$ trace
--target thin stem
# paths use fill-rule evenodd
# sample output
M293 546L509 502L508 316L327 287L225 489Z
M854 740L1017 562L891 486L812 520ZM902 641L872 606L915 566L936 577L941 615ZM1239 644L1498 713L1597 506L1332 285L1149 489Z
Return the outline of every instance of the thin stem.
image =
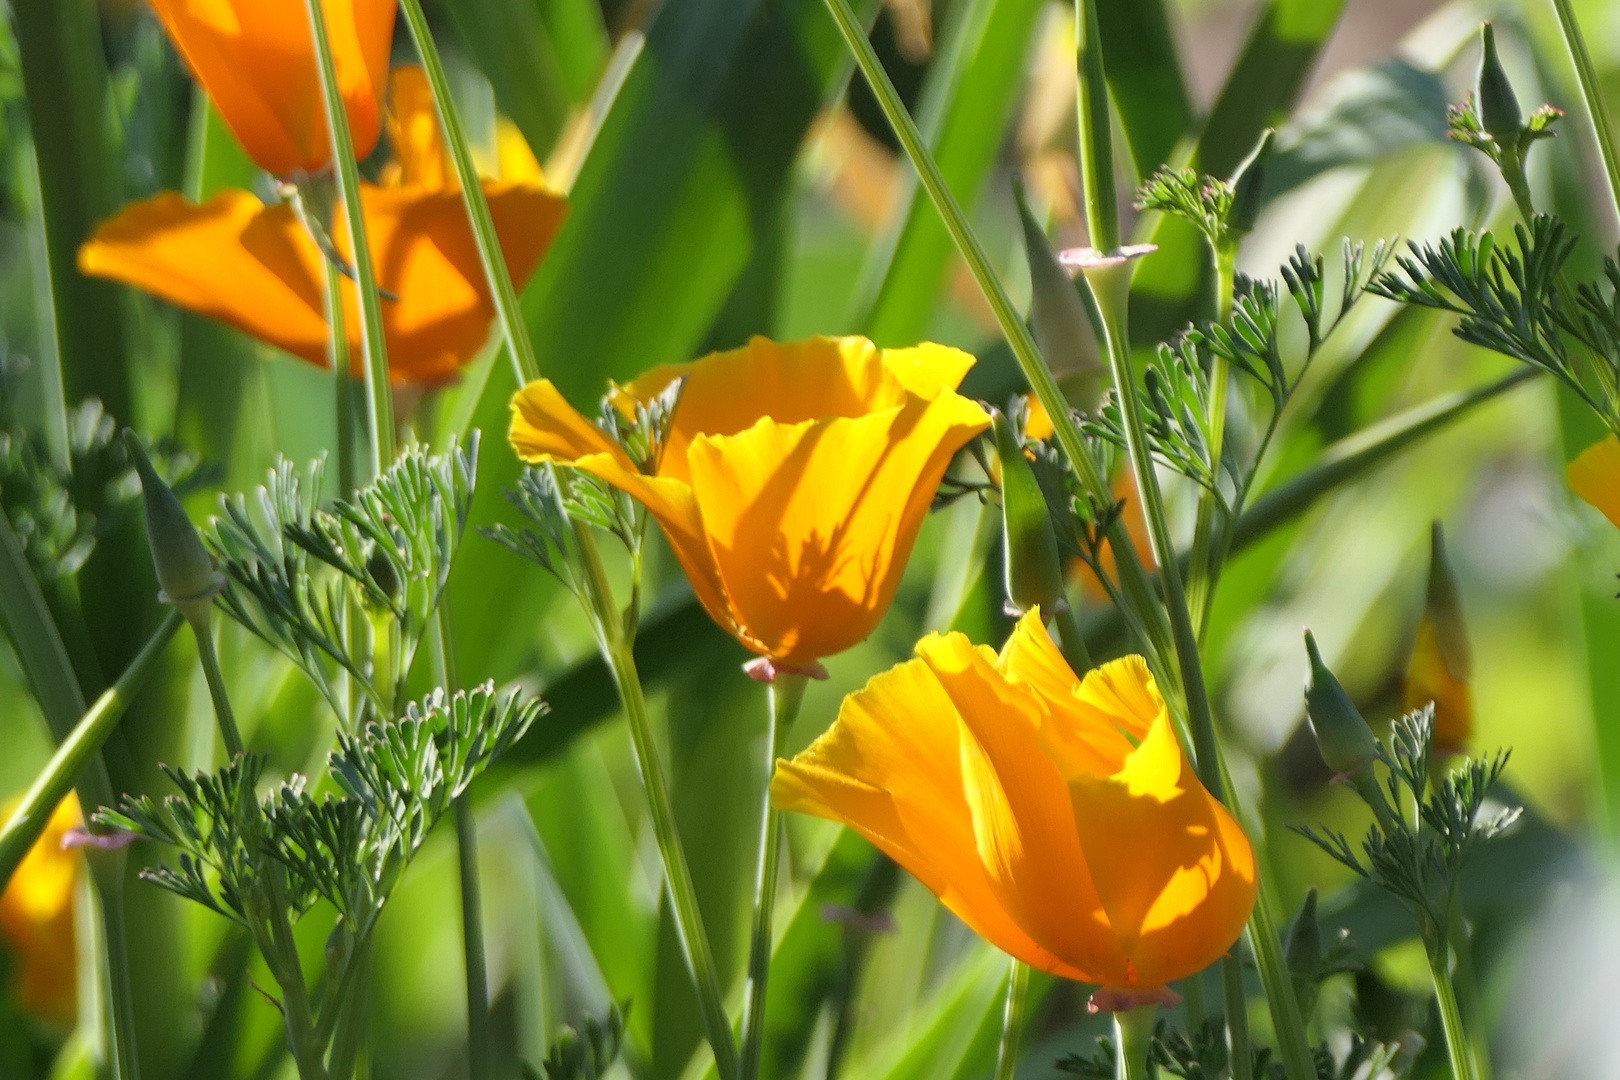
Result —
M1013 1080L1020 1051L1028 994L1029 966L1014 958L1010 964L1001 1038L998 1048L997 1059L993 1080Z
M431 88L443 135L450 152L486 277L491 287L496 316L502 326L520 386L540 377L540 369L519 308L517 295L504 260L492 218L451 92L444 68L419 0L401 0L401 6L414 44Z
M1243 983L1242 963L1235 954L1238 947L1234 945L1233 952L1221 960L1221 968L1231 1079L1236 1080L1250 1080L1253 1076L1253 1061L1247 1013L1247 997Z
M1121 245L1111 140L1111 117L1103 62L1102 45L1095 0L1076 0L1075 34L1077 53L1077 111L1082 182L1085 198L1089 242L1098 252L1113 252Z
M348 959L345 974L353 972L352 978L345 978L335 991L343 1001L334 1025L328 1061L329 1080L350 1080L356 1074L356 1064L364 1047L368 1016L368 991L373 949L371 936L355 941L353 953ZM315 1041L319 1043L319 1028L317 1024Z
M341 274L331 259L323 259L325 316L328 328L328 362L334 378L334 401L336 416L337 458L340 495L347 499L356 489L356 476L354 467L352 385L345 313L342 302Z
M157 630L111 688L103 692L62 742L0 831L0 893L4 890L19 863L38 840L56 806L69 793L127 709L134 696L156 668L156 663L181 624L180 612L171 609Z
M359 186L360 181L348 119L337 81L332 49L321 0L304 0L312 37L338 187L344 208L350 255L356 279L367 398L367 415L370 456L368 480L378 475L394 461L394 432L392 398L378 287L373 266Z
M1461 913L1460 905L1453 903L1449 920L1448 935L1449 950L1454 959L1453 981L1456 988L1462 1020L1470 1037L1470 1047L1477 1077L1481 1080L1490 1080L1492 1073L1488 1041L1474 966L1469 928Z
M1083 677L1094 665L1073 608L1067 606L1055 613L1055 621L1058 631L1060 649L1076 676Z
M234 758L245 751L245 747L234 717L222 676L210 628L210 608L204 610L196 620L191 621L201 661L220 731L225 744L228 758Z
M770 780L784 740L798 714L808 679L800 674L780 674L767 688L769 720L764 790L762 795L761 830L752 915L747 985L743 1010L740 1073L742 1080L758 1080L762 1050L768 978L774 944L773 915L777 889L782 828L780 812L770 803Z
M1552 0L1560 30L1574 66L1594 137L1604 165L1610 207L1620 223L1620 159L1617 155L1613 128L1596 71L1569 0Z
M1449 1059L1455 1080L1480 1080L1474 1061L1473 1050L1464 1024L1448 962L1449 951L1442 937L1426 948Z
M126 853L121 852L97 852L88 859L96 881L101 910L101 927L107 970L108 1004L113 1035L113 1057L116 1080L140 1080L139 1062L136 1050L136 1030L125 915L123 882Z
M900 142L987 301L1033 393L1052 419L1058 441L1089 497L1103 507L1114 502L1107 479L1083 437L1022 316L1012 302L864 32L846 0L824 0L896 136ZM1115 521L1107 533L1126 604L1126 617L1151 654L1160 659L1169 654L1169 633L1145 572L1122 523Z
M583 562L582 599L627 715L638 773L645 793L669 893L674 920L720 1080L739 1080L739 1062L711 949L703 924L688 864L681 841L662 763L659 759L643 689L635 663L632 644L614 604L600 556L588 525L574 519L570 525Z
M297 948L288 919L284 885L279 868L271 867L264 884L267 907L265 932L256 933L261 953L282 991L281 1008L289 1045L301 1080L329 1080L323 1059L323 1039L317 1030L311 1009Z
M1113 1012L1116 1056L1116 1080L1148 1080L1148 1059L1157 1005L1148 1004L1132 1009Z
M1188 583L1188 601L1200 645L1205 639L1216 586L1227 546L1221 538L1230 532L1229 522L1220 521L1221 509L1216 491L1205 489L1199 495ZM1224 356L1214 355L1210 375L1210 393L1206 418L1210 459L1216 488L1220 482L1228 391L1230 380L1229 362ZM1232 312L1237 247L1236 243L1222 243L1211 246L1216 275L1216 322L1224 326Z

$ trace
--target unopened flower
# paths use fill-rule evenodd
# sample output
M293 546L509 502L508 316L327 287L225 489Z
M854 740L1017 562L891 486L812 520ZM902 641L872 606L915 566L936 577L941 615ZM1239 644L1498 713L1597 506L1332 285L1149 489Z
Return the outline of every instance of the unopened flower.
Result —
M1033 610L1022 619L1000 655L957 634L928 636L916 646L917 657L877 676L845 700L833 727L796 758L778 762L771 792L775 805L849 824L908 870L981 936L1018 959L1047 972L1124 991L1151 991L1204 968L1231 947L1247 920L1256 895L1256 865L1251 845L1232 816L1204 789L1183 751L1156 683L1139 655L1111 661L1077 680Z
M1419 622L1403 689L1403 708L1409 712L1434 703L1434 748L1442 752L1462 750L1473 732L1473 712L1470 686L1471 654L1460 603L1458 585L1446 551L1441 526L1436 521L1431 534L1431 564L1424 611Z
M309 20L303 0L151 0L151 5L174 44L238 141L259 166L276 175L320 171L330 162L331 148ZM390 52L397 4L392 0L323 0L336 76L357 156L365 158L375 146L380 130L380 105Z
M954 392L974 358L937 344L881 351L864 338L816 338L784 345L757 336L746 347L651 371L611 395L621 410L654 399L678 377L686 380L655 470L645 475L602 430L586 421L546 379L531 383L514 397L511 441L519 457L528 462L555 461L594 474L642 503L656 518L706 610L721 626L776 668L815 671L818 662L866 638L887 608L936 488L955 452L990 424L980 407Z
M25 1007L47 1020L64 1025L72 1022L76 1009L77 976L74 907L75 894L82 868L81 856L63 845L67 835L82 824L77 799L71 794L56 807L38 841L20 863L0 899L0 933L13 958L13 977L18 998ZM19 796L0 808L0 820L9 819L21 801Z
M328 363L324 256L288 202L267 207L248 191L227 189L200 206L171 191L134 203L100 226L78 254L81 272L130 284L171 303L223 321L256 338L319 366ZM432 384L448 381L486 343L495 311L460 191L447 180L431 100L411 91L416 81L409 77L390 124L412 136L396 142L392 186L362 183L360 193L379 287L386 292L381 307L392 381ZM554 239L568 208L563 197L533 179L482 183L508 270L519 288L527 280ZM362 371L360 322L354 285L344 279L345 322L354 372ZM343 259L349 259L341 206L331 234Z

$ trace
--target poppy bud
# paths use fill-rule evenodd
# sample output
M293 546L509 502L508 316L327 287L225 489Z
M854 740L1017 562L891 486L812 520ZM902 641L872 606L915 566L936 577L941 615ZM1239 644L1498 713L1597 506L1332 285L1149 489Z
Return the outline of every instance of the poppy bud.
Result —
M1448 557L1441 524L1435 521L1431 533L1431 563L1424 611L1418 627L1403 689L1403 707L1409 711L1434 703L1434 747L1444 753L1463 749L1472 734L1471 655L1462 611L1456 574Z
M1288 930L1286 942L1286 958L1296 995L1302 1012L1308 1016L1315 999L1317 982L1321 975L1324 961L1320 929L1317 917L1318 890L1313 886L1308 888L1300 908Z
M1499 58L1492 24L1488 21L1482 24L1482 52L1476 87L1481 121L1485 130L1500 143L1506 144L1518 140L1524 127L1522 112L1515 93Z
M1233 197L1226 221L1227 229L1235 235L1242 235L1252 231L1264 200L1267 168L1273 153L1275 134L1273 129L1267 128L1261 135L1255 147L1234 172L1230 180L1233 191Z
M1079 290L1050 247L1043 229L1030 209L1022 180L1014 178L1013 189L1022 225L1032 288L1030 320L1034 336L1049 367L1069 381L1078 383L1075 403L1084 411L1093 411L1101 398L1104 369L1095 352L1095 335Z
M366 569L376 587L386 596L391 599L397 595L400 584L398 576L391 560L386 557L381 550L375 550L367 560Z
M215 571L213 560L203 545L192 523L172 491L155 472L145 451L134 432L126 427L124 436L132 461L140 477L149 544L164 602L179 606L188 619L206 614L211 598L223 585L223 578Z
M1048 506L1019 439L1004 415L998 412L992 417L1000 466L1004 531L1004 558L1007 605L1010 612L1018 615L1038 606L1045 615L1066 609L1061 561Z
M1305 640L1311 667L1310 679L1306 686L1305 697L1309 721L1323 760L1335 774L1353 775L1378 754L1378 743L1370 728L1336 678L1323 662L1312 634L1306 629Z

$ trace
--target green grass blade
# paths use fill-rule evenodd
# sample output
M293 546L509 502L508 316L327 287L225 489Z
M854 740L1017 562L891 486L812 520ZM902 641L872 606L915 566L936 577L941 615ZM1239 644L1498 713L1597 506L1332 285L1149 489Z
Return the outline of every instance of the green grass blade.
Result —
M512 119L536 153L543 156L563 127L570 105L576 100L563 65L564 50L554 42L535 0L447 0L441 5L461 40L493 88L499 109Z
M1175 147L1193 125L1193 109L1177 57L1163 0L1115 0L1098 5L1097 12L1107 80L1138 177L1145 176L1170 159Z

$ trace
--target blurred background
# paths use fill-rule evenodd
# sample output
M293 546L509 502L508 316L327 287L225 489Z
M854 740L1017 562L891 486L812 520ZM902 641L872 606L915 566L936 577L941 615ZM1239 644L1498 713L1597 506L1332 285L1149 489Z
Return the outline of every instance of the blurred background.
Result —
M1620 533L1566 493L1561 466L1601 432L1544 378L1514 389L1269 533L1239 554L1222 585L1207 660L1241 784L1263 805L1279 903L1293 910L1309 884L1323 889L1325 921L1351 930L1362 970L1337 977L1317 1008L1324 1030L1346 1014L1386 1039L1417 1032L1438 1045L1422 953L1404 916L1284 828L1295 821L1361 827L1301 730L1305 625L1370 719L1395 716L1427 575L1430 521L1447 528L1474 653L1474 748L1512 747L1507 781L1530 815L1468 879L1482 983L1500 1054L1525 1077L1620 1075L1602 1011L1568 1004L1612 1001L1620 929L1603 882L1620 809ZM1000 405L1023 387L993 320L817 0L438 0L429 10L475 138L493 159L499 117L511 120L573 208L523 300L543 369L577 404L592 405L608 381L765 335L865 333L884 346L937 339L980 357L963 391ZM123 203L171 188L198 200L231 185L268 193L139 0L0 0L0 429L0 502L72 627L75 664L88 684L118 673L161 618L128 470L109 445L111 417L163 442L180 465L194 518L259 482L277 454L302 462L336 445L328 374L140 294L61 271L63 251ZM1335 259L1340 239L1435 238L1457 225L1510 227L1513 207L1482 157L1445 139L1445 109L1472 86L1480 19L1494 18L1521 101L1569 109L1558 136L1532 154L1536 197L1582 234L1573 269L1588 278L1617 239L1588 127L1548 5L1370 0L1106 4L1118 102L1121 194L1172 157L1224 176L1272 124L1281 150L1266 209L1239 260L1244 273L1271 278L1298 243ZM470 537L450 586L459 671L542 688L553 710L476 790L497 1028L509 1076L584 1013L631 1002L623 1076L695 1080L708 1068L617 701L570 596L501 547ZM793 819L764 1076L813 1080L975 1080L992 1068L1007 964L894 865L828 822ZM1018 301L1029 294L1010 181L1020 173L1057 242L1084 244L1075 153L1073 8L1039 0L866 0L874 42ZM638 657L654 697L703 911L722 971L741 990L762 764L765 701L660 548ZM292 1076L260 963L221 919L147 886L130 884L143 1076L227 1080ZM1511 362L1457 341L1447 318L1367 299L1323 350L1296 396L1267 469L1271 486L1378 421L1509 372ZM452 836L433 838L384 919L374 973L372 1076L448 1080L463 1075L464 1010ZM997 517L966 498L930 518L890 616L811 689L789 746L796 751L831 723L841 696L903 657L923 632L955 625L999 645ZM222 652L243 730L279 773L320 771L334 723L315 693L266 647L226 624ZM199 768L214 754L209 697L184 634L108 746L116 784L159 792L158 761ZM406 402L415 437L436 444L476 426L484 435L475 524L512 519L500 492L518 473L504 440L512 371L493 344L454 383ZM1141 219L1135 238L1160 243L1136 278L1132 333L1143 350L1200 316L1207 257L1185 230ZM12 653L0 646L0 797L23 790L52 743ZM1037 980L1039 1003L1019 1077L1036 1080L1099 1035L1082 987ZM57 1053L69 1029L35 1015L14 992L0 1000L0 1077L73 1075ZM50 371L61 365L75 471L64 496L25 482ZM1605 84L1620 96L1620 3L1575 5ZM47 75L24 74L19 48L55 49ZM299 933L317 951L332 918L315 911ZM1417 1075L1444 1075L1443 1055L1430 1053ZM1270 1024L1256 986L1255 1029ZM413 59L401 26L395 61Z

